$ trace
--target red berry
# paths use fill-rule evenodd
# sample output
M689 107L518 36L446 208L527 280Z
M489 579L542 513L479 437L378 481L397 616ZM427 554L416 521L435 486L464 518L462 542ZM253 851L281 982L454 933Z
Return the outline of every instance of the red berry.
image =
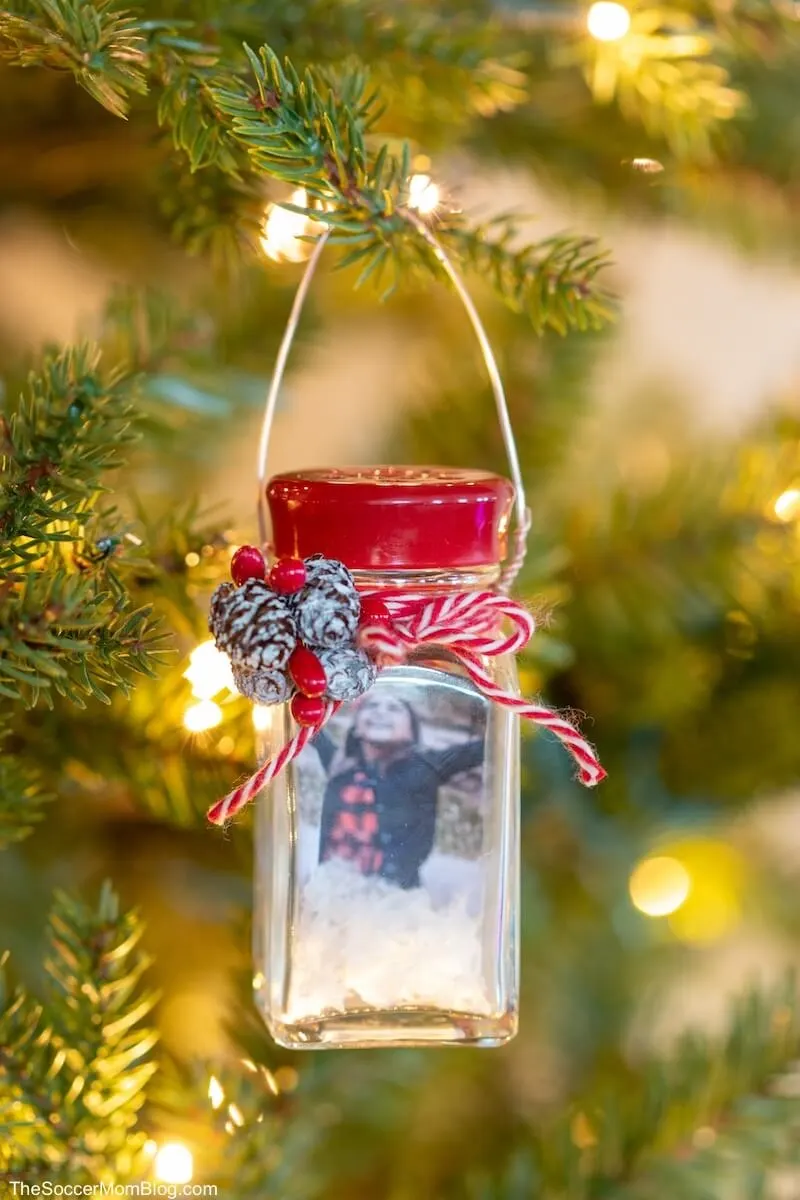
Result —
M240 586L249 578L265 579L266 574L266 564L262 553L256 546L245 545L236 550L231 560L231 574L235 583Z
M323 695L327 686L327 680L325 670L317 655L303 645L298 645L293 652L289 660L288 669L290 676L300 693L307 697L319 697Z
M305 726L314 726L320 722L326 710L326 701L320 697L311 697L296 693L292 699L290 707L292 715L297 724Z
M301 589L306 581L306 568L302 559L291 557L285 557L277 560L270 571L269 580L270 587L279 594L291 594Z
M367 596L361 598L360 624L363 626L377 624L392 625L392 618L388 608L384 602L376 597Z

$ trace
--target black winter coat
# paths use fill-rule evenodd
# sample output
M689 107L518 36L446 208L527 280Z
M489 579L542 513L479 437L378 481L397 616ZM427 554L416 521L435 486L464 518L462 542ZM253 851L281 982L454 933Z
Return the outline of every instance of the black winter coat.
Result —
M323 801L319 861L341 857L353 862L365 874L377 874L403 888L409 889L420 885L419 870L433 848L436 821L438 789L452 776L480 765L484 756L484 744L481 739L442 750L416 750L385 764L345 763L341 772L328 779ZM323 730L313 741L324 767L329 768L336 752L335 745Z

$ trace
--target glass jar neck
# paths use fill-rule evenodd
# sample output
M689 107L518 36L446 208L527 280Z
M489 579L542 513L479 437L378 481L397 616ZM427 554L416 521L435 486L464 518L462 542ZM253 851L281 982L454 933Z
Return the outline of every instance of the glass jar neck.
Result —
M385 571L369 571L352 569L351 573L360 591L392 591L437 592L483 590L492 589L499 579L501 571L500 563L487 566L464 569L442 568L405 571L399 568Z

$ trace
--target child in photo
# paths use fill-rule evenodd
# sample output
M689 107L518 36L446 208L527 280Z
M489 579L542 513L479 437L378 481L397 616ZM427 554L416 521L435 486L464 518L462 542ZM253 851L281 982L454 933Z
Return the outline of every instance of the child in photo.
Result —
M422 746L419 716L411 704L387 688L373 687L357 705L342 748L338 748L324 729L313 741L326 775L320 830L319 862L342 857L365 874L377 875L404 889L420 887L420 867L429 856L434 844L439 789L454 776L483 764L484 738L469 739L441 750Z

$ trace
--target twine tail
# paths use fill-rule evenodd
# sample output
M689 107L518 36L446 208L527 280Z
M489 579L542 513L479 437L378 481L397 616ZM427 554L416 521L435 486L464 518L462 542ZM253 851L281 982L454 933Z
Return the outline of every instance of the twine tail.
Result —
M478 657L467 651L460 651L458 656L469 676L482 693L495 702L517 712L519 716L551 731L562 743L577 763L579 780L584 786L593 787L600 783L607 775L592 745L571 722L553 710L504 690L484 670Z
M278 753L267 759L255 773L208 809L207 816L210 823L221 826L236 815L291 762L300 755L305 747L320 731L341 704L331 702L319 723L313 726L304 726L284 745Z

